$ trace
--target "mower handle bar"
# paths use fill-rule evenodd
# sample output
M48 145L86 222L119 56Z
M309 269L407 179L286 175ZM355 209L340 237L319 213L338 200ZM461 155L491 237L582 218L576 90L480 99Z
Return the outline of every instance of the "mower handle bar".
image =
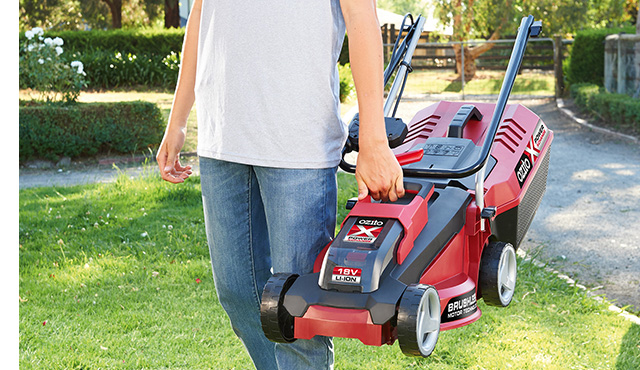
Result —
M465 168L453 170L451 169L435 169L403 168L404 176L440 178L461 178L470 176L482 170L482 180L476 182L483 183L485 167L492 149L493 143L502 118L519 69L521 65L529 36L538 36L541 30L541 21L534 22L534 17L530 15L527 17L523 17L518 31L512 52L494 111L478 160L474 163ZM343 158L339 167L348 172L355 172L356 166L345 162ZM342 152L342 158L347 153L347 149L346 145ZM401 67L405 67L404 63Z

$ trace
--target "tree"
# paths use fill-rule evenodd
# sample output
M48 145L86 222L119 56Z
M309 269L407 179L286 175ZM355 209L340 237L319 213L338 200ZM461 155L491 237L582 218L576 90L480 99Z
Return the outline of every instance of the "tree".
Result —
M110 10L112 18L112 28L117 29L122 28L122 0L103 0L108 6Z
M444 24L452 24L453 28L452 41L466 41L470 39L484 39L491 41L498 39L511 30L504 30L511 24L515 14L514 2L519 0L450 0L437 2L435 13ZM457 44L453 46L456 58L456 71L460 76L463 70L465 79L470 81L475 75L477 70L475 61L479 56L493 48L494 43L481 43L474 46ZM464 54L464 67L462 63L462 54Z
M440 20L444 23L453 25L453 41L461 41L475 39L495 40L516 33L521 17L531 14L538 20L542 20L544 36L552 36L558 34L566 35L585 28L603 27L621 24L626 19L625 8L626 0L588 0L584 1L568 0L446 0L435 2L435 11ZM485 43L473 47L465 46L462 51L460 46L455 47L458 75L463 69L467 80L473 78L476 72L475 61L479 56L493 47L494 43ZM464 69L461 65L462 52L464 52Z
M164 21L165 19L164 26L166 28L179 28L180 26L179 4L179 0L165 0L165 12Z

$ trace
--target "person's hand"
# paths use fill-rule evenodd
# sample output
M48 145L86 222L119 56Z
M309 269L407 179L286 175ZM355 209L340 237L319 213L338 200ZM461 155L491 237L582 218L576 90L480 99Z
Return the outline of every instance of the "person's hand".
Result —
M186 133L185 134L186 129L182 128L172 129L170 126L166 131L158 152L156 158L160 171L162 179L172 183L183 183L192 173L191 166L183 166L180 164L179 157L180 152L184 144Z
M376 144L360 145L355 175L359 190L358 201L362 200L370 194L374 200L390 201L394 202L405 195L405 190L403 184L403 174L402 169L386 141Z

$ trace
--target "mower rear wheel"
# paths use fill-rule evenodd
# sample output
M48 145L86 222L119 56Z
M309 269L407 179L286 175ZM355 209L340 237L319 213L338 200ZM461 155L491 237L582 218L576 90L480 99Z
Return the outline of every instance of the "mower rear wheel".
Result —
M510 243L500 242L490 242L484 249L481 258L479 276L479 283L480 291L485 302L489 305L507 307L512 300L515 290L517 274L517 266L515 249Z
M290 343L296 340L294 336L294 317L292 317L283 305L285 294L295 281L299 275L286 273L276 273L269 279L264 288L260 310L262 327L266 337L273 342L286 343Z
M397 319L397 331L399 344L403 353L408 356L418 356L427 357L434 351L440 333L441 313L440 298L434 286L419 284L413 284L408 286L401 298L398 310Z

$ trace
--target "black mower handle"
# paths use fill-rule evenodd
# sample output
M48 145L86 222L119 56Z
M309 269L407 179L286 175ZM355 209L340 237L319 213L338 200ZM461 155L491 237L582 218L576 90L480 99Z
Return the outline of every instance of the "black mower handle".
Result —
M495 137L503 116L505 108L523 59L529 36L535 37L539 35L541 31L541 21L534 21L534 16L530 15L527 17L523 17L520 24L512 52L494 111L478 160L474 163L465 168L453 170L432 168L428 169L408 168L403 168L404 176L439 178L461 178L470 176L481 170L486 164L490 155ZM343 159L340 164L340 167L347 172L355 172L356 166L348 163ZM342 153L342 158L349 151L345 146Z

